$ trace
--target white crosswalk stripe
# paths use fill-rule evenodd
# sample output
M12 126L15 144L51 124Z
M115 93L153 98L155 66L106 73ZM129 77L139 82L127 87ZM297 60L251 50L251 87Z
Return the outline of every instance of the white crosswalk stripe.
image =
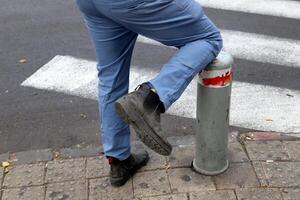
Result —
M247 128L268 131L274 131L294 133L300 133L300 91L249 83L235 81L233 85L231 109L231 125ZM58 55L51 60L21 84L23 86L32 87L40 89L56 91L91 99L97 99L97 74L95 66L95 62L79 59L69 56L60 56ZM221 30L224 40L224 48L236 58L259 62L263 63L267 63L295 68L300 68L300 41L289 39L252 33L229 30ZM274 16L287 18L300 19L300 2L292 0L240 0L236 1L222 0L196 0L206 7L234 11ZM175 115L194 118L196 107L196 77L181 97L171 108L168 112ZM158 73L157 69L141 68L132 65L130 77L130 91L139 84L152 78ZM153 40L140 36L137 41L154 45L163 45Z
M293 132L300 132L300 120L299 116L300 110L300 91L283 89L275 87L239 82L234 82L233 86L231 112L231 125L268 131ZM22 83L23 86L27 86L49 90L53 90L92 99L97 99L97 73L95 67L96 63L91 61L82 60L68 56L57 56L41 68L29 78ZM168 112L171 114L187 117L195 117L196 101L196 79L194 79L182 96L171 108ZM158 72L139 68L133 66L131 70L130 79L130 90L132 91L134 87L144 81L151 79Z
M202 5L206 7L208 7L227 10L244 12L251 13L266 15L276 16L281 17L285 17L289 18L300 19L300 5L299 1L295 0L235 0L237 1L229 0L195 0L198 2Z
M232 54L234 57L249 60L280 65L282 65L300 68L300 41L269 36L251 33L242 32L238 31L226 30L221 30L224 41L224 49ZM158 45L162 45L156 41L143 37L139 37L138 41L151 44Z

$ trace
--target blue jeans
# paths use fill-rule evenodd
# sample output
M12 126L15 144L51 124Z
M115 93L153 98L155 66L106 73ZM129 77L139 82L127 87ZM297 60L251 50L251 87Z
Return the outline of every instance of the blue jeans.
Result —
M133 50L138 34L140 34L169 46L173 46L179 49L175 55L163 66L159 74L149 82L157 92L166 109L168 109L173 102L177 100L196 74L217 56L222 47L222 39L219 31L216 27L207 17L204 13L201 6L193 0L77 0L77 3L83 15L87 27L90 33L97 57L97 65L99 81L99 105L103 147L106 156L111 156L123 160L127 158L130 154L130 131L128 125L115 113L114 103L118 98L128 93L129 77L130 64Z

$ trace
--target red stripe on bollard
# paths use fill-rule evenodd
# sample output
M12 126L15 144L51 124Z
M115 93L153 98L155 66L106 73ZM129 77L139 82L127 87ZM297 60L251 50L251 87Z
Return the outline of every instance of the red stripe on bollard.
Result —
M201 85L208 87L222 87L226 86L230 84L232 80L232 71L229 69L224 72L223 70L219 72L217 71L212 71L202 70L200 73L200 81Z
M230 72L224 75L212 78L205 78L201 81L203 81L203 85L208 86L212 85L213 86L224 86L231 82L232 78L232 73Z

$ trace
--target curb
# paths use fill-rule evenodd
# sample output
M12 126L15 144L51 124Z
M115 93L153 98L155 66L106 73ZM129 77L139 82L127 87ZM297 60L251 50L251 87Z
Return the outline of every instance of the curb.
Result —
M50 161L56 159L67 159L85 157L90 157L103 155L103 149L101 145L77 145L75 146L66 148L58 149L45 149L33 150L18 152L11 152L0 154L0 163L6 161L13 163L13 165L32 164L32 163L45 162ZM246 141L299 141L300 137L292 136L288 134L272 132L255 132L239 133L236 131L232 131L229 135L229 143L238 142L243 145ZM189 135L185 136L179 136L167 137L172 146L185 146L194 145L195 143L193 135ZM132 141L132 149L144 147L142 143L138 141Z
M6 161L13 163L15 165L29 164L33 163L44 162L50 161L56 159L66 159L84 157L90 157L99 155L103 155L102 146L89 145L87 146L76 145L75 147L63 148L58 150L56 149L46 149L32 150L12 153L8 153L0 154L0 163Z

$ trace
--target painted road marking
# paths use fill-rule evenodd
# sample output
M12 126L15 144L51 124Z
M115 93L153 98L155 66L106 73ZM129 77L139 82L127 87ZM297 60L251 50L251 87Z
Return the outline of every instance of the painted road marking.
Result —
M300 19L300 2L295 0L239 0L233 1L231 0L195 0L205 7L208 7L227 10L244 12L258 14L275 16L282 17L298 19Z
M300 41L298 40L287 39L270 36L263 35L259 34L242 32L238 31L225 30L221 30L224 41L224 49L232 54L236 58L238 58L272 64L288 66L300 68ZM140 42L147 43L155 45L162 45L161 43L145 37L139 37L138 40Z
M300 119L299 115L300 111L300 91L284 89L276 87L239 82L234 82L233 87L231 107L231 125L247 128L268 131L273 131L295 133L300 132ZM56 56L21 84L23 86L33 87L39 89L52 90L91 99L97 99L97 75L95 62L79 59L68 56ZM196 102L196 79L194 79L182 96L170 109L168 113L180 116L195 118ZM158 71L139 68L132 66L130 76L130 91L132 91L137 85L154 77Z

